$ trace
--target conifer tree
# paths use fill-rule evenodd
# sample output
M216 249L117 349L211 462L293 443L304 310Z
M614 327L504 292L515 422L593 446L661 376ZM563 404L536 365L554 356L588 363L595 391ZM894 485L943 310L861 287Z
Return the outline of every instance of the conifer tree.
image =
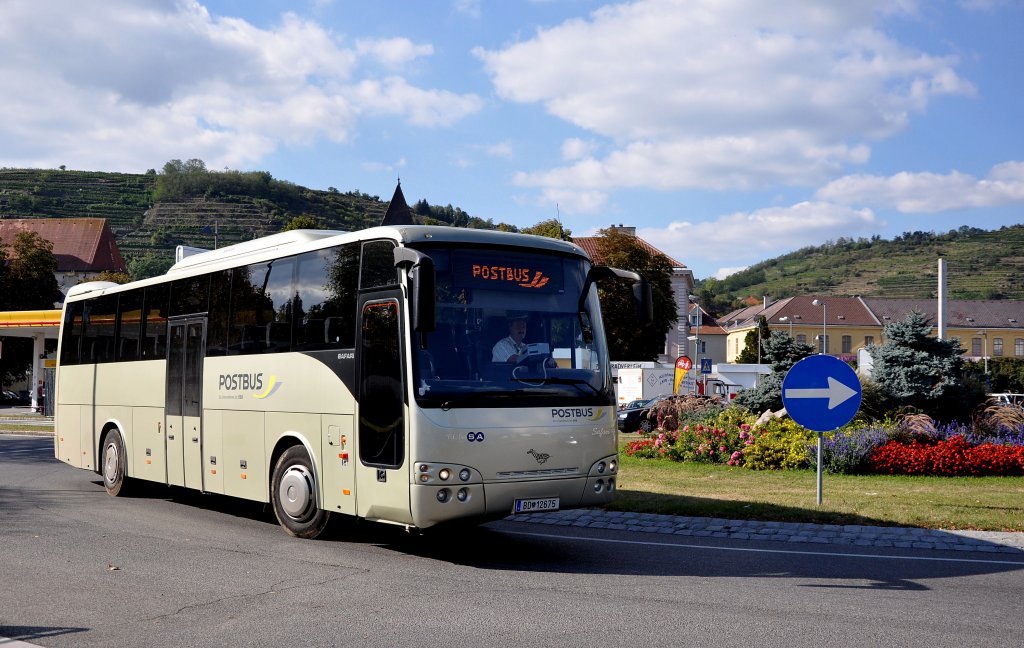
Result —
M883 330L886 343L868 348L873 361L872 379L892 406L917 410L941 420L963 420L970 416L974 403L969 390L965 388L962 378L963 350L958 340L940 340L930 335L933 330L924 314L913 310L904 321L887 324Z

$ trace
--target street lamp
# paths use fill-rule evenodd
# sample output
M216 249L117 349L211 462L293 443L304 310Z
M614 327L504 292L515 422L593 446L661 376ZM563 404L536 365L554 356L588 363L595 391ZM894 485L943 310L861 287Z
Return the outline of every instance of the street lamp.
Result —
M788 316L783 316L779 318L779 322L789 322L789 336L792 340L793 336L793 323L792 319Z
M987 376L989 372L988 363L989 359L987 349L987 330L982 330L977 332L977 334L983 336L983 343L984 345L983 350L984 372Z
M823 332L821 342L821 353L823 354L827 353L827 307L824 300L814 299L811 305L817 306L821 306L823 310Z
M696 306L696 333L693 365L700 371L700 328L702 317L702 311L697 297L692 294L688 296L688 301ZM706 390L706 378L704 378L705 388Z

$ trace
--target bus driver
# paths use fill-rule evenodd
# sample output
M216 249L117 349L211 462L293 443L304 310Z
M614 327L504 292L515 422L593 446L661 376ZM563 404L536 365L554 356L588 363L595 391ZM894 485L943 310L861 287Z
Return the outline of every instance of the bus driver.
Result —
M523 313L513 313L508 316L508 336L498 341L492 349L492 362L516 364L522 359L527 347L524 341L527 331L527 315ZM551 357L544 362L549 368L558 366Z

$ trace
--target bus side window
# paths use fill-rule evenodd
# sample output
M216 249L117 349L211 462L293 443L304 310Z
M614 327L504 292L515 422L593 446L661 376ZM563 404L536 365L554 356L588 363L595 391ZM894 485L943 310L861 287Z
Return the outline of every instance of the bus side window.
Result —
M84 328L83 313L85 302L80 301L69 305L65 313L65 319L61 347L60 364L65 365L75 365L80 364L80 345Z
M294 331L293 338L293 350L314 350L348 348L354 348L359 270L360 243L351 243L336 247L303 254L297 257L298 268L296 274L295 297L292 301Z
M166 347L168 300L168 284L160 284L146 287L144 295L142 342L141 355L143 359L164 359L166 354Z
M143 295L143 289L133 289L121 293L118 306L118 338L117 361L133 361L139 359L139 349Z
M84 361L94 363L104 363L114 361L115 344L115 329L118 298L117 294L99 296L89 301L86 311L86 320L82 352Z
M228 331L228 321L232 271L226 270L219 272L213 273L210 278L209 308L206 351L206 356L220 356L225 355L226 351Z

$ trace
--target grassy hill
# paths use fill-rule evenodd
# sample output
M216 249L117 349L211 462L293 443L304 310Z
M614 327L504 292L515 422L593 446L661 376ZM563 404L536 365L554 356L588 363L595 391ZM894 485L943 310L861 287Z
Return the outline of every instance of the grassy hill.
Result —
M312 216L328 229L354 230L379 223L387 206L377 197L358 192L316 191L275 179L265 172L205 172L166 174L129 174L79 171L25 169L0 169L0 218L39 218L106 217L124 256L129 259L154 254L164 255L179 244L208 248L225 245L277 232L295 216Z
M62 170L0 169L0 218L106 217L123 253L128 260L159 256L167 259L177 243L207 248L229 244L277 232L294 217L310 216L329 229L354 230L378 224L386 209L386 202L358 191L314 190L276 179L266 172L208 172L199 160L168 162L161 173L131 174ZM941 234L922 232L907 233L893 240L844 238L761 262L723 280L705 279L700 288L715 295L721 310L746 297L760 298L766 294L776 298L805 294L923 297L935 296L938 257L947 259L950 297L962 299L1024 299L1024 224L991 231L967 227ZM459 226L495 228L494 222L470 216L458 208L431 206L420 200L412 208L426 222L444 222ZM516 229L501 223L500 228Z
M927 298L936 296L939 257L947 260L947 281L950 297L956 299L1003 299L1024 300L1024 224L991 231L967 227L940 234L925 232L906 233L892 240L884 240L877 236L870 239L842 239L819 246L806 248L756 264L723 280L705 279L701 286L720 296L737 299L767 295L778 298L804 294L880 296L906 298Z

